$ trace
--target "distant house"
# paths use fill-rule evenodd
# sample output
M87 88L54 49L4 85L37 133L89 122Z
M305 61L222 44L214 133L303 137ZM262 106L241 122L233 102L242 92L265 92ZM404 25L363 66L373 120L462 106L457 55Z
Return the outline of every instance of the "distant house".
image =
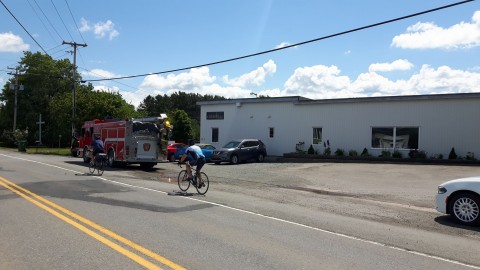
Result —
M295 152L297 148L307 150L311 145L321 154L328 141L333 154L336 149L343 149L347 154L349 150L356 150L359 154L365 147L373 155L378 155L385 150L391 151L398 150L406 157L411 149L425 150L428 157L440 154L447 158L453 146L457 155L462 156L473 153L480 157L480 93L464 93L458 94L420 95L336 99L314 100L298 96L286 97L234 99L226 100L197 102L201 107L201 142L220 147L230 140L240 138L259 138L267 145L268 155L280 156L286 153Z

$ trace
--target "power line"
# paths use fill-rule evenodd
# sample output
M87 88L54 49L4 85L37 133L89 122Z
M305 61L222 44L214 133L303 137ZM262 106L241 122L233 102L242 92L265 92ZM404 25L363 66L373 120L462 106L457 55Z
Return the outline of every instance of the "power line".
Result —
M4 1L0 0L0 2L10 14L24 30L34 41L43 51L44 52L48 55L48 54L43 48L37 41L28 31L20 22L7 7L3 2Z
M64 40L58 32L56 28L53 25L49 19L46 15L43 10L39 5L36 0L33 0L44 16L47 20L50 25L56 33L60 39L61 40L63 41Z
M42 24L45 29L48 33L52 40L55 40L51 32L47 27L44 22L41 18L36 10L31 3L30 0L27 0L27 1L31 8L34 12L37 17Z
M72 41L73 40L74 40L71 34L62 18L57 8L56 7L56 6L53 1L54 0L51 0L51 2L57 14L60 19L60 20L64 26Z
M219 61L204 64L181 68L157 72L151 73L118 77L103 79L98 79L84 80L89 82L98 81L116 80L129 78L144 77L150 75L155 75L175 72L187 70L200 67L216 65L220 64L239 60L252 57L270 53L277 51L310 43L315 42L322 40L363 30L398 21L403 20L425 14L444 9L474 1L476 0L467 0L443 6L409 15L404 16L389 20L384 21L337 33L306 41L293 44L279 48L264 51L247 55L242 56Z
M84 43L86 43L82 34L81 33L72 12L70 8L67 0L65 0L65 2L69 11L73 21L74 21L76 28L82 39Z
M104 76L100 74L99 74L87 69L82 67L77 67L88 72L91 74L92 74L99 77L108 78ZM114 81L114 82L131 88L136 90L140 90L138 88L127 84L116 81Z

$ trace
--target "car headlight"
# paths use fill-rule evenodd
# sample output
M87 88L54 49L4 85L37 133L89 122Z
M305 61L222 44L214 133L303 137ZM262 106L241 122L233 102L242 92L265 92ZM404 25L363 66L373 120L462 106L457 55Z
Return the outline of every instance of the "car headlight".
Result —
M443 194L447 192L447 189L446 188L442 186L438 186L438 194Z

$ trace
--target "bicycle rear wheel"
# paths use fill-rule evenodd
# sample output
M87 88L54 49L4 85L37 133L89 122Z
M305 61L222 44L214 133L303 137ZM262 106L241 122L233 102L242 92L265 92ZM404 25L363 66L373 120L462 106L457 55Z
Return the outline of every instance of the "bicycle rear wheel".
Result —
M180 190L184 192L187 191L190 185L190 181L188 179L188 175L186 170L183 170L179 172L178 179L177 179Z
M102 160L97 161L97 169L98 175L102 175L104 171L105 164L105 160L104 159L100 159Z
M208 191L209 187L209 180L207 175L203 172L201 172L201 177L203 185L200 187L196 186L196 189L199 194L204 195ZM198 177L197 176L197 181L199 181Z

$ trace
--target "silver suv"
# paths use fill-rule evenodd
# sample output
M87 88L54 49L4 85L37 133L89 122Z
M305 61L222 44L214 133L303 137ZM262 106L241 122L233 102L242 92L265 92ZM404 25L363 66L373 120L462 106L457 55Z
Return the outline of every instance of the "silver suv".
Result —
M237 164L242 161L255 160L259 162L263 162L267 154L265 144L261 140L257 139L240 139L236 140L233 140L224 145L223 148L215 149L210 160L216 164L220 164L222 162L229 162L232 164Z

